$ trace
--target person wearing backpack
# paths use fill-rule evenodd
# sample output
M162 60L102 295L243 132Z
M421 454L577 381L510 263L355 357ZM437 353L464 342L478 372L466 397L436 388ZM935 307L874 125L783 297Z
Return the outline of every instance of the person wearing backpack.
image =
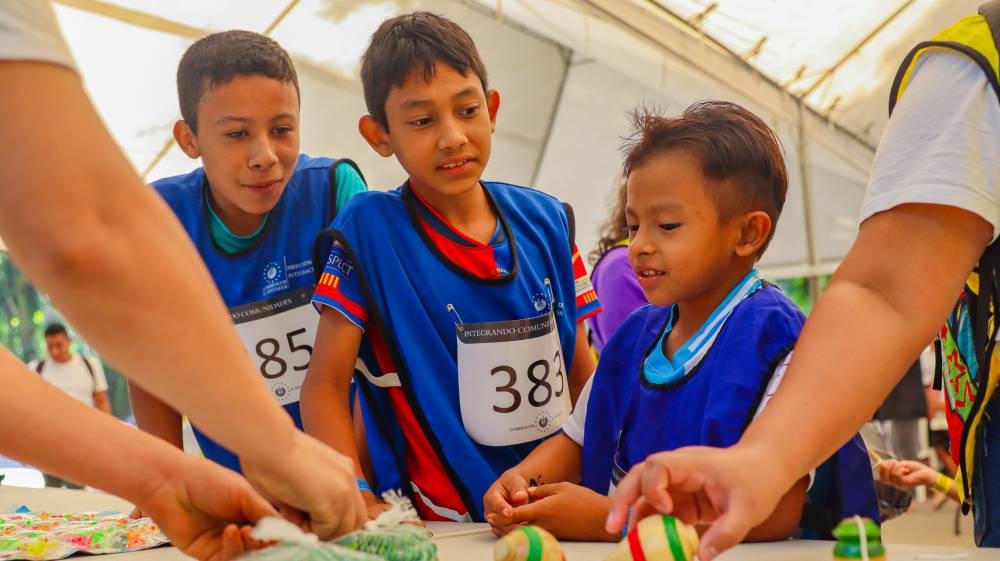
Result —
M44 334L48 358L29 362L29 367L45 380L73 398L110 415L111 409L107 393L108 387L103 368L99 360L73 352L71 339L65 326L59 323L51 323L46 328ZM63 487L82 490L82 486L52 474L43 473L46 487Z
M649 456L619 484L607 525L612 532L624 524L629 504L636 504L633 521L654 510L672 512L685 521L710 523L701 540L699 559L709 561L736 543L770 513L789 487L849 438L867 419L933 337L941 335L941 385L947 394L953 454L962 464L955 484L966 512L973 511L976 543L983 547L1000 547L1000 399L996 398L1000 374L996 318L989 318L997 307L1000 212L1000 1L993 0L933 38L916 46L901 64L890 98L891 117L876 154L862 211L859 235L806 322L780 392L736 445L724 450L697 447Z

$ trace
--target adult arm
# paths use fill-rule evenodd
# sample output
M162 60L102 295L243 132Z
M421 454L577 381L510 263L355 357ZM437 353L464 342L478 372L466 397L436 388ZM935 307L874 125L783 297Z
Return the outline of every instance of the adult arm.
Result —
M181 227L151 189L144 186L110 137L86 96L78 76L65 67L36 62L0 61L0 89L5 93L0 112L5 150L0 157L0 231L13 260L105 357L148 391L188 414L208 434L240 455L248 477L270 498L310 514L314 530L325 535L354 529L364 518L347 462L296 430L290 418L269 395L239 341L211 279ZM275 442L285 443L286 454L272 454ZM162 334L170 334L168 345Z
M0 382L5 390L0 393L0 424L31 429L0 431L0 449L5 455L65 478L99 488L129 500L155 519L175 546L187 554L205 560L220 561L237 555L254 544L241 533L237 524L253 523L265 516L276 514L272 507L236 474L203 460L183 453L106 415L97 412L58 390L27 369L5 349L0 346ZM128 461L107 461L121 456L123 449L129 453Z

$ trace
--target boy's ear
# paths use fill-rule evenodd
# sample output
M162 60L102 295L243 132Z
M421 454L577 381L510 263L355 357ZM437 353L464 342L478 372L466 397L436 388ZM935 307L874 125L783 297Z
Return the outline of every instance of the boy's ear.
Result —
M495 132L497 115L500 104L500 96L498 90L489 90L486 94L488 110L491 123L491 132Z
M384 157L389 157L393 155L393 150L389 141L387 132L383 126L371 115L364 115L359 119L358 127L360 134L377 153Z
M183 119L176 121L173 127L173 132L174 138L178 145L189 158L196 159L200 157L200 150L198 147L196 137L194 133Z
M758 254L761 248L768 240L773 228L773 224L768 214L762 211L754 211L743 215L740 219L740 228L739 237L735 249L736 254L741 257L746 257Z

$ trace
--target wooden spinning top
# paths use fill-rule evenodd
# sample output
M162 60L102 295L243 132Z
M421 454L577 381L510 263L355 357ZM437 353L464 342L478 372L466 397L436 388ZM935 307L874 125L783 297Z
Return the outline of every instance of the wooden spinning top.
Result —
M613 552L605 558L605 561L691 561L698 549L700 539L695 529L669 515L652 515L640 521L619 544Z
M494 549L494 555L495 561L565 561L561 546L557 539L548 532L536 526L528 525L509 533L498 541Z

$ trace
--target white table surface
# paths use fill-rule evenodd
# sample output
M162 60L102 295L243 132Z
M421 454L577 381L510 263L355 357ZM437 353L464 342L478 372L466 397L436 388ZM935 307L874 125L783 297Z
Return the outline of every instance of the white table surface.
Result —
M0 485L0 510L24 504L34 511L65 512L78 512L107 510L130 511L132 506L126 501L104 493L51 489L32 489L4 486ZM482 524L431 523L430 528L435 533L440 561L492 561L495 539ZM788 541L777 543L741 545L721 555L718 561L831 561L833 543L820 541ZM960 548L886 544L886 561L921 561L934 559L980 561L1000 561L1000 549L965 550ZM613 549L613 544L568 542L563 544L566 561L602 561L605 555ZM162 547L157 549L101 557L110 561L178 561L189 559L173 547Z

